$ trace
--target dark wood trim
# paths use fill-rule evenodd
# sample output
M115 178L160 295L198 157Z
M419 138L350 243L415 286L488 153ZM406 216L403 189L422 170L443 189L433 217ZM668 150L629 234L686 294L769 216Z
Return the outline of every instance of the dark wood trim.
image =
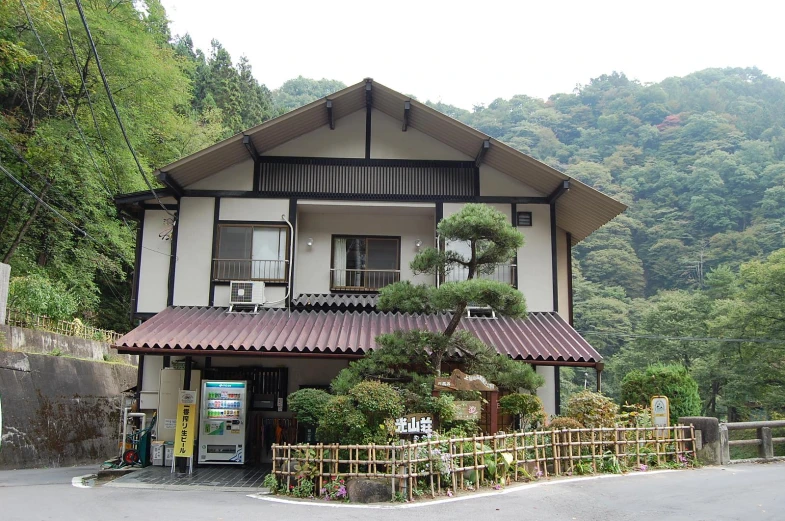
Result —
M143 246L143 234L145 219L145 212L142 213L137 225L135 252L135 262L133 276L130 316L131 322L138 309L138 302L140 279L140 271Z
M144 364L144 354L138 354L137 373L137 380L136 387L135 398L137 405L137 410L141 410L140 403L140 396L142 389L143 382Z
M299 164L329 166L343 166L398 167L441 168L471 168L475 166L474 161L436 160L401 159L366 158L343 158L321 157L293 156L260 156L260 163L275 164Z
M166 172L160 172L157 176L158 180L162 183L166 185L172 192L174 197L179 200L180 197L182 197L184 191L183 187Z
M331 131L335 129L335 122L333 110L333 104L332 100L328 99L326 101L326 107L329 127Z
M553 299L553 312L559 312L558 291L558 275L557 252L557 240L556 217L556 203L552 202L550 205L550 217L551 239L552 267L552 283Z
M191 385L192 367L192 360L191 356L185 356L185 363L184 376L183 389L185 390L189 390Z
M485 155L490 147L490 140L484 140L474 162L475 166L479 168L482 162Z
M561 383L560 372L560 366L554 366L554 382L555 390L554 388L555 398L555 409L556 415L561 415L561 391L560 387Z
M285 222L281 220L277 221L257 221L235 220L220 220L216 221L218 226L248 226L271 227L284 227L288 229L288 227Z
M513 256L513 261L515 265L514 275L513 279L514 287L519 290L519 277L518 254L517 249L514 258ZM511 225L517 230L517 203L511 203Z
M244 134L242 142L246 149L248 150L249 154L254 161L254 163L258 162L260 155L257 150L250 136Z
M366 120L365 143L365 158L370 160L371 154L371 137L372 115L372 82L367 80L365 88L366 104Z
M213 238L212 242L210 274L209 305L214 307L215 291L215 282L213 279L213 261L216 257L216 253L218 241L218 225L220 218L220 205L221 199L217 197L214 200Z
M411 101L408 100L404 102L404 109L403 120L402 131L405 132L407 131L409 125L409 121L411 106Z
M289 193L242 191L203 190L186 190L184 195L188 197L219 197L257 199L289 199L355 201L384 201L405 203L410 202L442 202L469 203L473 202L507 204L515 203L520 204L549 204L546 197L541 197L469 196L452 196L436 195L416 196L404 194L357 194L335 193Z
M169 368L171 364L171 359L170 355L164 355L163 362L162 364L163 368ZM151 348L151 350L153 349L155 348Z
M434 232L434 236L436 247L439 251L443 251L443 241L439 235L438 228L439 223L444 219L444 201L437 201L435 205L434 226L435 224ZM434 274L434 285L437 286L440 284L439 276L438 272Z
M167 210L172 211L177 209L177 204L163 204L163 208L158 204L149 203L145 203L138 206L143 210L161 210L159 211Z
M547 198L549 204L553 204L563 195L570 189L570 180L564 180Z
M480 176L480 171L479 166L475 166L473 174L474 176L474 194L475 198L480 198L481 191Z
M570 326L574 326L574 313L573 290L572 255L572 233L566 233L566 246L567 274L568 306L569 314L568 318Z
M289 250L291 250L291 257L289 260L289 277L288 281L289 287L289 294L288 301L283 304L288 307L289 307L293 298L295 298L294 289L295 275L295 271L296 239L298 203L296 198L289 199L288 220L291 225L291 233L287 233L291 242L288 244L287 257L289 254Z
M173 195L172 190L168 188L155 189L155 194L149 190L128 193L115 196L114 201L116 205L123 205L141 202L152 199L155 199L155 195L162 197L169 197Z
M266 287L284 287L288 285L286 282L268 281L263 281ZM216 280L212 281L214 286L218 287L219 286L229 286L231 281L225 280ZM215 307L226 307L224 306L212 306Z
M178 199L177 209L175 215L176 216L173 228L171 242L171 254L169 264L168 287L167 306L173 306L176 273L177 253L177 247L180 212L180 200Z

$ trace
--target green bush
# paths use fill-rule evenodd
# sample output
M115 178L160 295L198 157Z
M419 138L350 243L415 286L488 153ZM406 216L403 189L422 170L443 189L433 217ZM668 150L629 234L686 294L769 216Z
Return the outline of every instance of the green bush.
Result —
M698 416L701 412L701 401L697 384L684 366L677 364L668 365L659 364L648 367L645 371L634 370L627 374L621 382L621 401L631 404L638 404L645 407L649 407L652 396L660 395L668 397L670 405L670 415L671 423L676 423L679 417L688 416Z
M576 420L587 428L610 427L614 427L618 411L618 406L609 398L599 393L596 393L588 390L584 390L571 396L566 405L566 415Z
M8 307L21 312L26 312L38 315L44 315L57 320L71 320L77 311L77 301L72 292L62 283L54 281L43 275L32 274L22 277L15 277L11 279L9 286Z
M499 408L505 413L517 417L520 421L520 430L526 430L538 427L544 423L546 416L542 402L537 396L529 394L522 394L516 393L504 396L499 399Z
M326 405L316 431L317 438L322 442L350 444L387 443L394 434L394 419L403 414L404 409L401 397L393 387L383 383L372 381L364 381L351 388L348 395L332 397Z
M547 427L550 430L573 429L581 429L585 427L579 421L574 418L565 416L553 417Z
M357 408L350 396L335 396L325 405L324 416L320 419L316 432L317 440L327 443L363 443L366 438L370 437L371 433L365 418Z
M373 426L380 425L384 420L397 418L403 414L404 409L401 397L397 391L391 386L384 383L373 381L366 381L357 385L350 390L349 394L353 399L358 410L366 417L368 424Z
M318 425L320 420L324 415L325 409L332 396L323 390L306 388L292 393L288 398L288 403L289 409L295 413L298 421L303 424L314 426Z

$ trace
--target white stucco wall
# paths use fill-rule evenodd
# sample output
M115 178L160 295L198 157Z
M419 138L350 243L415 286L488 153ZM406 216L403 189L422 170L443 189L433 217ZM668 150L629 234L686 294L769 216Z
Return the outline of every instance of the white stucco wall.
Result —
M430 136L410 127L403 133L402 128L402 122L374 108L372 112L371 137L371 158L378 159L412 159L435 160L457 160L464 161L474 159Z
M559 314L565 321L569 321L569 295L568 264L571 251L567 244L567 234L565 230L558 227L556 231L557 249L557 269Z
M171 240L165 241L161 239L159 235L171 226L164 223L164 219L169 218L169 214L162 210L146 210L143 226L141 259L139 267L139 286L136 313L157 313L167 307L169 266L171 253Z
M219 213L219 220L252 221L252 222L269 221L282 222L282 214L289 218L289 199L266 199L244 198L221 198ZM212 224L210 228L212 231Z
M219 172L199 181L187 186L188 189L214 190L240 190L249 191L253 190L254 163L252 159L249 159L233 165Z
M267 151L263 151L262 155L269 156L337 157L348 158L365 158L365 140L366 110L364 108L335 121L335 130L330 130L328 124Z
M497 170L485 164L481 164L480 169L480 196L503 196L526 197L541 197L545 195L515 178Z
M518 227L524 235L525 244L518 252L518 275L519 289L525 294L528 311L553 311L553 290L551 248L550 210L549 205L543 204L534 204L530 205L518 204L517 211L532 211L532 227Z
M535 366L537 373L545 379L544 385L537 389L537 395L543 403L545 411L548 416L549 417L557 414L556 407L555 368L552 366Z
M175 306L209 306L210 279L212 256L213 227L215 199L203 197L182 197L180 203L179 228L177 242L177 259L175 273L174 296L173 302Z
M344 213L313 213L301 212L298 216L297 252L295 262L295 294L308 293L330 293L330 278L332 235L358 235L401 236L400 254L401 279L419 283L433 284L433 277L426 275L415 276L408 267L417 252L414 242L419 239L424 246L434 245L434 219L432 211L427 215L402 215L397 209L395 214L382 207L372 207L362 212ZM310 236L314 241L312 246L308 247L306 242Z

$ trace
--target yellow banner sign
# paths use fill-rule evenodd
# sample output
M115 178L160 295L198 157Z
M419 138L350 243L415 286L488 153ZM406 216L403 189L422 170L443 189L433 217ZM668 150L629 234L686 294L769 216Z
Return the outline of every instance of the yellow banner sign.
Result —
M195 429L197 408L195 391L180 391L180 398L178 406L175 435L174 457L189 457L193 456L194 437Z

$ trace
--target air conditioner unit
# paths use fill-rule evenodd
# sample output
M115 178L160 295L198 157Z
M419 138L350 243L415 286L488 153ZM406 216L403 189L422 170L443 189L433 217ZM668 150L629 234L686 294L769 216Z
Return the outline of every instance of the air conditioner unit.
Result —
M230 313L236 307L248 308L253 307L255 312L259 309L257 308L265 303L265 296L264 292L265 286L264 282L256 281L230 281L230 297L229 301L230 305Z
M469 304L466 309L466 314L467 318L488 318L495 319L496 317L495 311L489 306L479 306L475 304Z

